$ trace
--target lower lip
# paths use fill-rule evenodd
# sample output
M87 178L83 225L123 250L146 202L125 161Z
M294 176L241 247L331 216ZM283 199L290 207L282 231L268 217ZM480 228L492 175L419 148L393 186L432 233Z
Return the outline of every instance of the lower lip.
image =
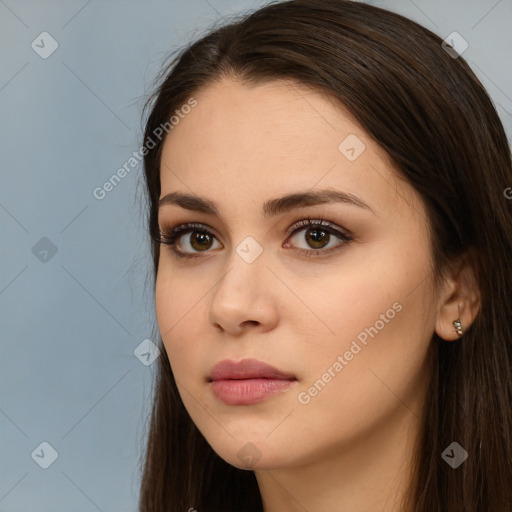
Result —
M214 395L228 405L244 405L256 403L265 399L277 393L286 391L296 380L285 380L273 379L256 378L252 379L226 380L218 380L210 382Z

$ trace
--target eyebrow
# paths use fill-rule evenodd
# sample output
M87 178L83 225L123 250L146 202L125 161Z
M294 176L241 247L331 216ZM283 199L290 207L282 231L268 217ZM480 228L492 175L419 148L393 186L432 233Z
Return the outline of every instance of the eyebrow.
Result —
M279 198L269 200L264 203L262 210L263 216L269 218L292 210L296 208L322 204L330 202L344 203L371 211L375 215L374 210L363 200L352 194L331 189L323 189L319 190L293 193ZM165 195L159 200L159 206L174 204L188 210L191 210L220 217L220 210L218 205L213 201L196 195L177 192L173 192Z

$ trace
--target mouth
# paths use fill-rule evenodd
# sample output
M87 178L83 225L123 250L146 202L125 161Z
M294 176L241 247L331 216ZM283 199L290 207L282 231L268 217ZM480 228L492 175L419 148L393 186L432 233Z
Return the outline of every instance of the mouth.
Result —
M216 364L212 369L208 377L208 381L225 380L260 379L287 380L296 380L296 377L290 373L282 371L268 364L255 359L244 359L238 362L230 360L224 360Z
M227 360L222 361L214 366L208 378L209 384L215 396L228 405L247 405L262 401L278 393L288 390L298 379L292 374L281 370L255 359L245 359L238 362Z

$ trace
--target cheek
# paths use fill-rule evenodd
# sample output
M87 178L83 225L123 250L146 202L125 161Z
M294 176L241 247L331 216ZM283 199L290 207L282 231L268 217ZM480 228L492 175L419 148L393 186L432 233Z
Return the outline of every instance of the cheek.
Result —
M405 329L414 314L410 304L403 304L403 309L381 329L374 330L375 320L359 331L365 337L349 336L338 339L338 343L320 357L312 352L309 356L310 371L301 388L302 394L294 398L298 405L297 415L311 432L322 432L322 437L318 436L319 444L324 446L327 451L332 442L350 443L365 439L373 431L384 429L391 422L397 428L403 418L420 415L428 376L425 371L425 360L429 341L420 331L412 332Z
M336 360L337 356L352 350L347 356L351 359L347 367L352 367L351 374L356 368L361 378L379 381L368 368L381 368L390 379L394 379L393 371L407 372L407 360L413 363L416 357L421 358L432 334L434 321L432 308L433 298L426 278L430 275L429 253L423 238L411 243L392 244L361 247L347 253L341 264L329 272L329 277L323 276L313 279L308 275L295 282L294 290L310 311L297 303L297 308L302 314L296 316L297 324L296 334L304 343L298 344L306 373L319 378ZM315 345L308 344L314 334L314 325L316 329ZM355 384L347 376L349 386ZM354 343L360 345L360 351Z
M176 315L176 306L177 300L175 287L170 286L170 280L162 276L162 270L160 269L157 275L155 287L155 307L156 317L160 333L165 343L168 331L171 329Z
M352 438L363 435L395 411L419 414L426 380L425 360L433 329L432 310L428 308L432 300L431 292L426 282L415 289L410 283L421 283L427 274L427 266L418 261L416 266L396 261L391 268L384 265L367 266L365 272L358 272L354 267L337 285L327 284L323 300L316 296L313 304L323 306L319 315L332 332L317 339L316 345L303 343L300 357L303 362L304 376L297 402L312 429L326 429L331 437Z
M181 269L169 261L169 256L161 257L160 267L158 271L155 286L155 305L157 321L163 338L173 338L176 332L183 328L183 323L191 323L191 317L196 318L209 287L204 281L204 276L199 275L192 269Z
M188 287L189 291L184 293L183 290L187 290L177 276L171 276L161 272L157 277L155 288L155 308L158 327L174 374L177 380L182 380L187 374L192 376L191 369L196 357L201 352L201 346L204 341L199 332L194 331L198 323L198 315L201 311L201 296L204 301L204 292L202 295L196 291L196 286Z

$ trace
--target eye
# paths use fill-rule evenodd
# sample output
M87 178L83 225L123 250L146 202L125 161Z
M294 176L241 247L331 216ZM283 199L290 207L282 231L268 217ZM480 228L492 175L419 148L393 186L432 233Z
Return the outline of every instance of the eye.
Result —
M206 252L212 247L215 235L202 224L188 223L171 228L165 228L161 230L160 237L155 241L171 246L172 251L179 257L194 257L201 256L201 254L192 254L188 250L183 250L180 244L176 242L183 237L187 241L186 246L192 248L192 253L196 251L197 253ZM187 233L191 234L187 237L183 236Z
M319 256L327 254L349 243L355 239L352 235L322 219L312 221L308 216L307 220L302 220L296 223L287 231L286 236L297 237L300 246L301 240L312 249L298 247L287 240L283 247L294 246L299 253L308 256ZM171 246L171 249L176 256L186 258L202 257L202 253L207 253L213 247L216 237L204 224L189 223L170 228L164 227L160 232L160 236L154 239L159 243ZM342 242L325 249L335 238ZM179 242L182 237L186 241L184 248ZM303 230L305 235L297 236Z
M343 230L337 228L331 223L322 219L316 220L312 220L308 217L306 220L302 220L295 224L288 230L287 234L298 238L299 242L303 241L308 246L313 248L314 250L298 247L299 252L307 256L319 256L327 254L353 241L354 237ZM329 243L335 241L335 239L341 240L341 243L336 244L332 247L325 249ZM284 247L289 247L290 243L286 242ZM305 232L299 236L296 235L301 232Z

